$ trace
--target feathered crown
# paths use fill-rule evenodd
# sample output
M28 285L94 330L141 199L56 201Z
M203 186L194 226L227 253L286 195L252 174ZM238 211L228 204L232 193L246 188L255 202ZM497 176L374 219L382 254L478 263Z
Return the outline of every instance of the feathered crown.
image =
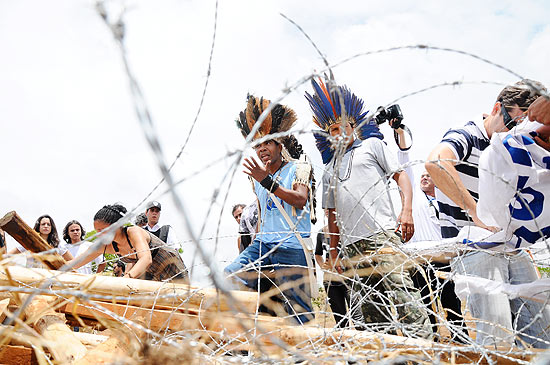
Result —
M278 104L276 104L268 114L258 130L253 139L257 139L274 133L285 132L291 129L297 119L295 112L289 107ZM245 138L249 135L255 124L264 110L267 109L272 102L262 97L258 98L249 94L247 96L247 105L245 110L239 113L239 117L236 121L238 127Z
M374 121L365 122L368 111L363 112L363 101L349 90L346 86L339 86L335 85L331 87L331 83L327 86L320 78L318 83L313 79L311 80L314 91L313 96L306 92L305 96L309 103L313 114L313 122L320 127L323 131L314 131L317 147L321 153L324 165L332 159L334 153L334 149L331 142L328 138L328 131L330 126L336 123L341 123L345 118L356 127L355 131L358 138L365 139L372 137L383 139L383 135ZM343 100L344 108L342 108L341 99Z

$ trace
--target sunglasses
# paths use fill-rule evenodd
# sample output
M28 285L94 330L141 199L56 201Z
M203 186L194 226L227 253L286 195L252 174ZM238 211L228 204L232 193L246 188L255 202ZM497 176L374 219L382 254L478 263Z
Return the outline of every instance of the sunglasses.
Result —
M525 112L518 116L514 118L512 118L503 103L500 100L501 106L501 112L503 116L503 120L505 127L509 130L510 130L525 120L526 116Z

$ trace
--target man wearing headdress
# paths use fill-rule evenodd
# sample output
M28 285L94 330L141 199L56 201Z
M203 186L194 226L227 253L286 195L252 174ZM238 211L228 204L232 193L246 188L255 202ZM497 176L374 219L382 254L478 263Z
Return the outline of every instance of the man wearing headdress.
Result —
M330 255L338 272L344 272L337 259L342 258L341 264L350 269L348 276L352 276L351 313L353 323L357 329L370 329L397 333L396 327L403 335L417 337L430 337L432 332L426 309L420 299L420 293L414 286L407 268L411 265L402 255L382 253L382 247L393 247L397 252L402 240L395 232L400 224L404 242L408 241L414 233L412 214L412 189L409 179L383 141L383 136L374 122L367 123L362 101L347 88L338 86L332 81L327 85L312 80L314 94L305 93L313 112L313 121L324 130L315 133L316 142L325 164L325 173L323 177L323 207L329 211L328 224L331 236ZM399 187L402 201L402 210L396 219L388 190L389 178L394 179Z
M283 105L271 105L270 101L249 95L246 109L240 113L237 124L245 139L254 130L253 146L260 163L254 157L244 158L245 173L252 179L259 206L259 228L252 244L245 249L225 270L235 281L257 290L260 277L272 267L275 272L274 282L280 287L285 299L285 310L303 324L312 318L311 307L310 288L308 284L308 263L303 248L309 238L311 227L310 220L311 180L312 176L310 164L303 159L297 160L302 153L301 147L294 136L286 134L296 121L296 116L293 110ZM265 119L259 118L265 110ZM277 136L270 138L272 134L285 134ZM256 122L261 121L259 128Z

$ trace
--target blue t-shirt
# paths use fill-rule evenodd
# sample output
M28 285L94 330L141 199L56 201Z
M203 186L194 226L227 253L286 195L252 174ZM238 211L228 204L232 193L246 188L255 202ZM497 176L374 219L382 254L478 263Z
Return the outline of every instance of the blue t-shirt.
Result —
M254 187L260 206L260 218L261 225L255 240L270 243L276 243L283 242L284 247L291 248L302 249L300 242L286 220L270 197L269 192L256 181L254 181ZM310 219L309 202L307 202L303 210L295 208L296 215L294 216L292 210L292 206L274 195L279 201L286 211L297 231L301 236L305 238L310 236L311 226ZM288 189L292 189L292 185L296 175L296 164L293 162L288 162L274 174L273 178L280 186Z

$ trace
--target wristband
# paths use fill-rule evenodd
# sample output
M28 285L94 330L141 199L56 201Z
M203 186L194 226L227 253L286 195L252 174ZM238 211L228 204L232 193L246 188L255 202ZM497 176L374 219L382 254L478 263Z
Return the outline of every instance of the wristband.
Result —
M272 179L271 175L267 175L263 180L259 182L261 186L265 188L267 190L272 193L276 191L279 186L279 184Z

